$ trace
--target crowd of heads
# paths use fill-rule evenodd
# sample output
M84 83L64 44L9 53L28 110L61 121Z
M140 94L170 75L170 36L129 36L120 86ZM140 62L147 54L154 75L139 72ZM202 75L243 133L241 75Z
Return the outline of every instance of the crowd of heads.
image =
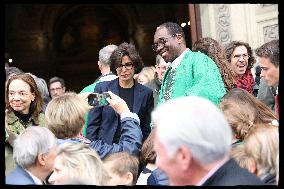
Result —
M158 105L151 113L152 131L140 147L138 155L134 155L126 151L118 150L114 153L107 153L106 157L101 158L99 153L88 143L67 142L59 145L59 139L66 140L82 137L86 116L90 109L86 99L74 92L66 90L65 81L59 77L52 77L47 84L45 80L30 73L26 73L15 67L6 67L5 106L9 115L14 114L27 122L14 127L7 126L6 119L5 126L9 134L15 133L15 138L13 142L8 141L13 149L13 158L16 164L29 172L37 173L35 181L37 185L42 181L52 184L119 185L135 185L141 172L141 168L151 165L157 170L162 170L167 176L170 185L201 185L207 182L202 180L213 170L217 170L233 158L239 166L258 177L264 183L278 184L279 175L279 146L278 117L266 104L256 98L247 86L241 87L243 76L248 74L245 79L250 88L252 83L250 74L256 61L253 50L248 43L240 41L233 41L224 47L217 41L209 37L198 39L193 45L192 52L205 54L214 61L226 88L226 93L221 99L217 107L211 100L198 96L184 96L166 101ZM101 71L103 66L109 66L111 72L119 77L119 84L122 80L127 84L130 80L134 82L134 75L137 74L137 82L144 85L157 78L161 85L170 64L185 51L186 47L185 35L183 30L177 23L167 22L157 27L153 38L154 43L152 47L156 54L155 66L145 66L138 51L133 44L124 42L119 45L109 45L103 48L99 52L98 66ZM273 40L254 50L260 61L261 75L270 87L279 84L279 40ZM31 117L38 118L40 114L44 114L44 122L40 126L31 121ZM108 147L115 148L118 144L102 144ZM115 101L110 104L115 110ZM138 117L135 123L141 123ZM272 175L271 179L267 181L267 177ZM9 176L6 181L12 182ZM127 106L127 114L131 113ZM121 114L117 109L115 114ZM132 123L134 118L130 116Z

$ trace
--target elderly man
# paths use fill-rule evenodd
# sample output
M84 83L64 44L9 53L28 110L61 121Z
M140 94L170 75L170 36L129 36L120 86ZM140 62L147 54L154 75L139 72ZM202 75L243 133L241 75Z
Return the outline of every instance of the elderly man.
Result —
M13 156L17 165L16 169L9 174L6 178L6 184L19 185L41 185L52 171L57 152L56 147L56 139L51 131L44 127L28 127L17 137L14 143L14 147Z
M157 157L156 162L157 166L165 172L169 178L170 185L205 185L216 186L251 185L262 185L263 183L256 176L244 169L239 167L237 163L229 157L229 153L231 146L232 136L232 132L225 118L219 109L210 101L201 97L192 97L182 97L168 101L158 107L152 113L153 122L156 127L155 131L154 147L157 153Z
M259 58L259 63L261 70L261 74L260 76L266 81L267 85L272 86L277 86L275 100L275 112L278 118L279 118L278 99L278 95L279 75L279 40L273 40L264 44L256 50L256 54Z
M104 81L108 81L116 79L118 77L113 73L111 72L110 67L110 57L112 53L117 47L116 45L108 45L99 50L99 54L98 67L101 73L101 76L93 83L84 88L80 93L89 92L94 92L94 89L97 83Z

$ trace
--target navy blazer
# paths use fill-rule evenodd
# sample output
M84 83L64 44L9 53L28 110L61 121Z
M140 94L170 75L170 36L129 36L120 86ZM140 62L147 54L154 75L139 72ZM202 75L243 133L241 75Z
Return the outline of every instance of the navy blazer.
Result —
M102 140L108 144L112 144L113 142L114 136L117 129L121 129L120 116L114 111L112 107L108 106L101 107L96 107L90 110L88 122L86 132L86 136L89 140L93 141L98 139ZM154 107L154 102L153 93L151 89L135 81L134 86L134 95L133 110L132 112L137 114L140 120L140 126L143 136L143 141L146 139L151 131L150 125L151 119L151 113ZM102 82L97 84L94 90L94 92L100 93L110 91L119 96L119 83L118 78L114 80Z
M15 185L34 185L36 184L32 178L23 168L18 165L17 165L15 170L14 170L5 178L6 182L6 184Z
M203 185L204 186L228 186L247 185L265 185L257 176L245 169L240 167L235 161L232 157L229 161L228 161L215 172L212 176L207 179Z

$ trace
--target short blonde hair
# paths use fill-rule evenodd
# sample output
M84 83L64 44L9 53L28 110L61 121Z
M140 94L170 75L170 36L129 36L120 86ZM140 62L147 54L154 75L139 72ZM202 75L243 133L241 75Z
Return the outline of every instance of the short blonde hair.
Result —
M63 161L62 161L64 166L67 170L68 174L68 181L72 182L74 180L78 180L82 185L82 183L90 185L107 185L109 181L109 178L107 170L104 167L103 163L95 150L90 148L89 146L83 143L65 143L60 145L57 156L62 156ZM64 183L67 184L69 183Z
M73 92L68 92L64 94L53 99L48 103L45 114L48 128L54 133L57 138L62 139L74 137L78 135L82 129L85 122L85 117L88 111L88 104L75 93Z
M277 169L277 165L279 165L277 161L277 154L279 154L279 136L278 127L276 126L271 125L267 124L260 124L262 125L257 125L257 126L248 136L244 141L244 144L245 152L252 157L253 157L256 163L257 169L260 175L267 173L271 173L272 174L276 173Z
M124 176L127 172L131 172L133 176L133 185L136 183L138 175L139 162L138 158L126 152L117 152L119 153L114 153L109 155L105 158L103 160L104 163L112 162L113 167L111 169L112 172L117 174L121 176Z

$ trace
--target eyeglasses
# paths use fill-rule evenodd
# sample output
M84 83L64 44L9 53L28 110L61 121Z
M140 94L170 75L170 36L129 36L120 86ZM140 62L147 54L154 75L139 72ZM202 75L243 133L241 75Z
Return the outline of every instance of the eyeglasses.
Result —
M168 38L159 38L159 42L158 43L154 43L152 46L152 48L154 52L157 52L158 47L163 48L164 48L165 44L167 43L169 38L171 37L175 37L177 35L175 34L172 35Z
M123 67L127 70L129 70L133 68L133 63L129 62L131 63L125 63L124 65L120 64L116 69L116 71L121 71Z
M247 54L237 54L233 56L233 58L238 60L242 57L244 58L242 59L248 60L250 56Z
M62 87L57 87L59 88L53 88L49 90L51 91L57 91L62 89Z

